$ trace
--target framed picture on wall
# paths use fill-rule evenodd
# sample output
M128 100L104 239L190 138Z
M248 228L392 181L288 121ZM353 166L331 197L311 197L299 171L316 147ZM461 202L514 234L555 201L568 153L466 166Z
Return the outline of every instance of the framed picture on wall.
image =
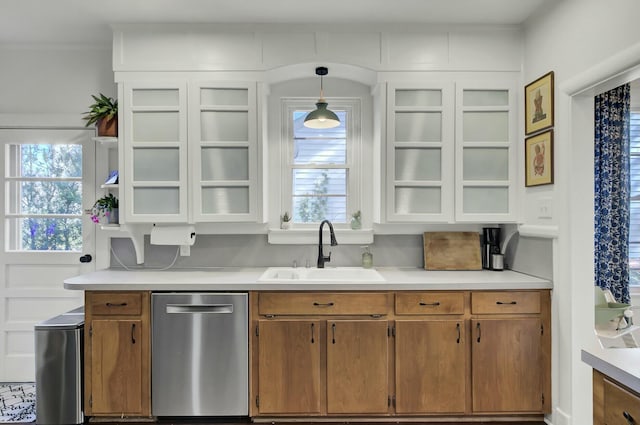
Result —
M554 123L554 73L552 71L525 86L525 134L528 135L553 127Z
M553 130L549 130L525 139L525 187L549 184L553 184Z

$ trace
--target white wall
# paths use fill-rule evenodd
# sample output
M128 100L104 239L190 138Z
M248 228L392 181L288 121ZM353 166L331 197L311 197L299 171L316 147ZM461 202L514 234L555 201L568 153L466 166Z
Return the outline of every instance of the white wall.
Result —
M640 26L637 21L640 14L640 3L634 0L620 0L615 2L615 8L612 3L595 0L566 0L550 3L545 10L526 24L524 46L524 79L525 85L553 69L555 75L556 99L558 95L558 89L564 82L594 66L606 62L609 58L640 41ZM525 220L528 224L557 224L559 215L555 213L552 220L540 219L536 217L536 200L541 197L554 197L557 185L526 189ZM556 101L555 134L557 143L561 143L567 129L557 125L564 119ZM556 171L560 171L561 163L556 161ZM553 212L560 213L559 208L553 208Z
M93 101L90 95L102 92L113 97L116 89L113 79L110 48L92 49L34 46L9 47L0 45L0 127L30 126L65 127L84 127L82 115ZM62 282L64 278L92 269L80 269L77 259L81 254L67 254L70 258L57 255L23 256L14 253L4 254L0 255L0 381L32 381L34 377L34 343L33 324L65 311L82 303L82 294L65 291ZM86 189L93 198L93 177ZM86 239L93 245L95 238L89 235ZM90 129L82 132L87 139L91 133ZM89 159L94 160L93 148ZM105 239L103 234L97 234L98 238ZM92 246L86 252L93 252Z
M126 24L114 26L114 70L118 72L153 71L230 71L265 70L309 62L347 64L378 71L469 70L521 71L521 29L515 26L454 26L411 24L344 25L327 23L312 25L237 24L233 25L213 24L196 24L154 25Z
M81 116L92 102L90 95L101 92L112 97L116 94L111 61L111 48L72 48L39 46L41 47L0 47L2 62L0 69L0 115L11 114L77 114L77 124L84 125Z
M558 425L592 423L591 397L591 369L580 361L580 349L593 343L593 200L593 91L574 96L579 89L594 85L633 65L634 59L623 58L640 43L640 28L637 24L637 18L640 14L640 3L633 0L606 2L594 0L566 0L548 4L538 15L527 22L525 33L524 79L526 84L551 70L555 71L555 185L524 189L524 219L527 224L540 225L558 225L560 229L559 237L554 245L554 349L554 370L556 370L553 424ZM536 214L539 198L551 198L553 215L551 219L539 219Z

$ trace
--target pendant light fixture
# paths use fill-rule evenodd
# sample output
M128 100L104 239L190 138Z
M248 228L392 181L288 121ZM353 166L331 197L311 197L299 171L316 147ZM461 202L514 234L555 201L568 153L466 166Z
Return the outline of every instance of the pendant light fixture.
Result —
M324 67L316 67L315 73L321 77L320 97L316 105L317 109L309 113L304 120L304 126L309 128L318 129L334 128L340 125L340 121L337 115L332 111L327 108L328 104L324 98L323 93L323 76L328 75L328 68Z

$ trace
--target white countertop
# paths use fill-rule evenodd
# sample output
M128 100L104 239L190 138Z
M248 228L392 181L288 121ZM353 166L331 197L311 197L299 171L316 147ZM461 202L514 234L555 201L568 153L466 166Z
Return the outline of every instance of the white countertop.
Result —
M635 391L640 393L640 348L603 348L597 343L591 345L581 351L581 360L605 375Z
M327 282L302 283L298 282L257 282L266 267L254 268L229 268L154 270L136 270L106 269L70 278L64 280L64 288L75 290L141 290L164 291L237 291L270 290L294 291L307 290L462 290L552 289L552 283L547 280L512 271L428 271L418 268L379 267L375 269L385 278L385 282L363 282L359 283Z

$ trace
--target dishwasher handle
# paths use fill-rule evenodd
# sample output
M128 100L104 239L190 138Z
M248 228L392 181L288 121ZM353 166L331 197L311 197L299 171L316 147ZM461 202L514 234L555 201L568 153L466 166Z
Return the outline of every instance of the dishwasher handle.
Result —
M233 304L168 304L166 307L166 313L171 314L195 314L199 313L214 314L233 314Z

